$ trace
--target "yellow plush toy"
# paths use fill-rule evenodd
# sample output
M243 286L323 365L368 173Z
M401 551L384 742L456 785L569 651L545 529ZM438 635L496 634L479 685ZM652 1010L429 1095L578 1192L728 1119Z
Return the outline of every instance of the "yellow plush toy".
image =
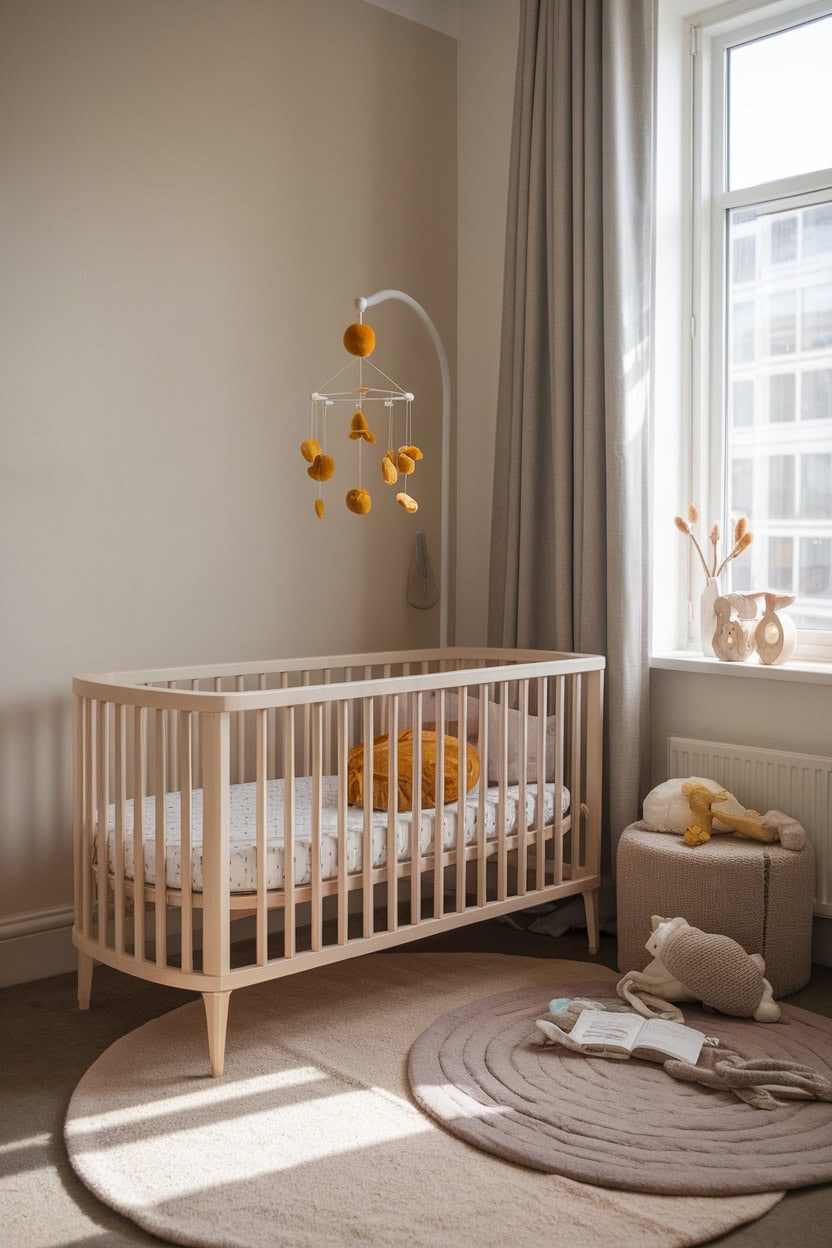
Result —
M413 732L406 729L397 735L397 807L400 812L412 811ZM373 810L387 810L389 805L389 740L386 734L374 740L372 754L373 778ZM421 784L422 809L434 809L436 804L436 781L437 737L435 731L426 730L421 733L422 755ZM444 740L444 803L457 802L459 781L459 742L457 738L445 735ZM348 754L348 800L351 805L362 806L364 799L364 743L359 743ZM469 792L477 782L480 772L480 757L471 745L467 745L465 788Z
M418 509L418 502L406 492L400 492L396 494L396 501L409 513L415 513Z
M389 448L382 461L382 473L385 483L390 484L396 484L398 477L398 473L393 450Z
M315 455L314 459L307 471L308 475L314 480L324 482L328 480L333 476L335 469L335 461L331 456L319 453Z
M369 428L365 415L362 410L357 410L352 417L349 436L351 440L362 439L373 445L376 441L376 436Z
M303 441L300 446L301 453L304 459L311 464L317 456L322 453L322 448L319 442L315 438L310 438Z

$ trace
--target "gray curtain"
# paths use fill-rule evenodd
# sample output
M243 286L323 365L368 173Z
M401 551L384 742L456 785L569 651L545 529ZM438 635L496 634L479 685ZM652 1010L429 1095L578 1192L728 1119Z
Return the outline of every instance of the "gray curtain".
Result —
M607 867L622 829L639 815L647 767L647 469L653 267L656 2L652 0L523 0L512 147L491 541L489 636L491 644L598 653L606 655L605 808Z

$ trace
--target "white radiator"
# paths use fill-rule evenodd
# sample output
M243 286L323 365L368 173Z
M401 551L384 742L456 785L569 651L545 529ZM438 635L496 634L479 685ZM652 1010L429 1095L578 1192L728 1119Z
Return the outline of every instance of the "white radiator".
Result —
M816 855L815 913L832 917L832 759L815 756L676 737L668 737L668 777L699 776L717 781L747 807L763 812L772 809L780 810L799 820L805 828Z

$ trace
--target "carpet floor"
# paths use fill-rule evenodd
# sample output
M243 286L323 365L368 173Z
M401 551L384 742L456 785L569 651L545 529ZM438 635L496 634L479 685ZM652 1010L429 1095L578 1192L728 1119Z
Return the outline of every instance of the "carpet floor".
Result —
M542 1000L616 982L609 969L578 962L507 957L499 954L396 954L363 958L240 991L232 1002L225 1073L220 1081L205 1078L205 1022L199 1002L180 1008L139 1028L112 1045L81 1079L68 1109L66 1137L71 1163L94 1194L163 1238L204 1248L257 1248L266 1242L313 1248L322 1242L370 1243L379 1248L452 1246L456 1248L536 1248L555 1228L567 1229L571 1248L640 1244L641 1248L686 1248L762 1215L781 1199L782 1192L705 1199L623 1192L507 1163L446 1133L410 1101L405 1058L426 1020L477 998L485 985L498 991L536 985Z
M97 967L91 1012L82 1015L75 1007L75 976L63 975L0 991L0 1104L0 1205L3 1211L3 1240L16 1248L116 1248L162 1242L97 1200L77 1178L67 1160L62 1138L63 1121L72 1091L84 1072L113 1041L151 1019L194 999L192 994L157 987ZM801 1244L801 1248L825 1248L832 1214L832 1188L827 1186L791 1193L762 1219L734 1230L711 1241L726 1248L780 1248L785 1243ZM571 933L555 941L489 921L413 945L413 951L499 951L514 955L588 960L584 933ZM816 967L811 984L791 1000L805 1008L832 1015L832 970ZM604 937L599 962L615 967L615 941ZM338 1242L328 1230L321 1236L321 1244Z

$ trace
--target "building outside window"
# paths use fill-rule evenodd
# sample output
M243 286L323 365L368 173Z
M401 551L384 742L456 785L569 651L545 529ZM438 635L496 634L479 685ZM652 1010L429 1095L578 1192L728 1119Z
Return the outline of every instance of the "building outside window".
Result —
M694 273L694 323L710 322L705 341L699 345L701 410L697 419L710 423L710 514L722 514L726 530L744 513L755 536L750 555L733 563L733 589L776 590L797 595L791 614L821 645L832 642L832 71L832 4L813 4L760 20L771 5L741 16L722 15L693 42L694 81L699 83L699 101L710 101L711 128L705 134L698 184L694 188L694 226L710 236L697 280Z

